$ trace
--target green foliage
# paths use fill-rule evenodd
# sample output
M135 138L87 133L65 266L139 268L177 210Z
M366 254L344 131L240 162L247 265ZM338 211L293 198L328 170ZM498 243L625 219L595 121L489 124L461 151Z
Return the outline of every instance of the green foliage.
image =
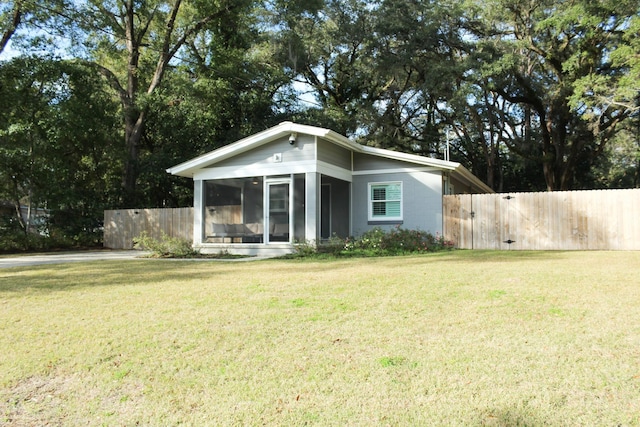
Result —
M394 255L410 253L431 252L439 251L453 248L452 243L444 239L444 237L438 234L434 235L430 233L419 230L412 230L403 228L399 226L387 232L380 227L376 227L356 239L345 241L345 252L350 253L356 253L376 255Z
M411 2L406 0L218 1L189 0L177 3L159 0L145 2L105 1L70 2L41 0L30 2L9 1L0 8L0 28L6 35L17 5L25 10L17 33L11 37L12 56L19 49L25 56L0 60L0 199L51 211L50 234L71 242L99 243L100 222L104 208L190 205L194 188L188 180L167 175L166 168L289 119L330 128L374 146L437 157L450 142L451 159L465 165L497 191L525 191L545 189L638 186L639 177L637 117L640 68L640 20L637 0L621 2L578 0L572 2L492 0L444 0L440 2ZM340 245L322 244L317 250L334 253ZM167 26L173 6L179 6L174 24ZM41 52L61 52L65 61ZM123 42L130 29L132 46ZM408 243L418 237L403 235Z
M0 253L9 253L28 252L48 250L60 248L59 243L48 237L31 233L27 233L17 230L0 229Z
M139 236L134 239L134 247L137 249L142 249L151 251L155 257L186 258L196 256L199 254L192 246L190 241L183 239L169 236L163 231L159 240L150 236L145 231Z
M434 252L452 249L454 244L438 234L434 235L420 230L405 229L399 226L387 231L377 226L356 238L348 238L344 239L334 236L317 246L309 242L303 242L295 245L295 257L321 257L326 256L345 257L389 256L414 253Z
M102 234L101 228L104 208L112 207L119 184L117 178L119 168L116 125L117 105L105 94L103 81L80 65L51 58L19 57L0 64L0 78L4 83L0 89L0 200L8 200L15 206L30 206L34 211L45 207L49 215L46 229L40 230L44 238L29 236L26 243L17 246L36 249L63 246L93 246L101 244ZM33 230L16 216L15 221L26 233L33 234Z
M58 233L48 233L46 224L43 224L30 232L26 232L17 224L15 218L4 215L0 215L0 253L12 253L27 252L46 251L68 249L81 246L85 247L95 245L86 242L70 239L63 235Z
M318 253L318 249L316 245L312 242L308 241L298 241L300 242L295 242L294 247L294 254L298 257L306 257L314 255Z

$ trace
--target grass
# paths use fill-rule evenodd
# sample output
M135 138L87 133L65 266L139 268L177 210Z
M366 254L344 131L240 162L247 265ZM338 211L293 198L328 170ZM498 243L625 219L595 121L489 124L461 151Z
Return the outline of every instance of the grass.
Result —
M544 425L640 425L640 252L483 252L457 251L416 256L338 260L279 260L248 262L170 262L159 260L84 263L0 270L0 424L11 426L38 425L318 425L340 426L399 425L529 426Z

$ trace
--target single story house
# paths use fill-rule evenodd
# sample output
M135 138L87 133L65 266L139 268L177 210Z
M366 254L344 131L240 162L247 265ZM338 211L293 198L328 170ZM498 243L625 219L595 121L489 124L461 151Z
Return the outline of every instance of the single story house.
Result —
M340 237L357 236L374 227L391 228L399 225L407 229L416 229L442 234L443 220L442 196L446 194L494 192L459 163L360 145L331 130L288 122L283 123L168 169L167 173L194 179L194 246L204 253L228 252L243 254L284 254L292 251L296 242L320 242L335 235Z

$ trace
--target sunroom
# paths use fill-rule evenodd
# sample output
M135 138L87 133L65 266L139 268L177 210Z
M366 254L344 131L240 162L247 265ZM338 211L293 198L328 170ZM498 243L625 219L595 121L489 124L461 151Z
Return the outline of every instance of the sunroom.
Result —
M203 180L201 184L203 193L202 220L198 229L201 249L232 249L236 252L252 253L266 245L274 249L289 250L292 244L329 239L332 235L349 236L349 193L350 183L336 178L311 172L283 175L272 175ZM320 198L316 197L319 190Z

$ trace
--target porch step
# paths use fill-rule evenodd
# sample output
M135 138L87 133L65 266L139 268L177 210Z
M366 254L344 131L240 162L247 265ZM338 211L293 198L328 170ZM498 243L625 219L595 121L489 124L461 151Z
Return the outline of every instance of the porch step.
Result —
M294 252L294 248L292 244L288 243L278 244L249 244L245 243L241 244L225 243L205 243L195 248L204 254L216 254L222 252L227 252L236 255L241 255L273 257L289 254Z

